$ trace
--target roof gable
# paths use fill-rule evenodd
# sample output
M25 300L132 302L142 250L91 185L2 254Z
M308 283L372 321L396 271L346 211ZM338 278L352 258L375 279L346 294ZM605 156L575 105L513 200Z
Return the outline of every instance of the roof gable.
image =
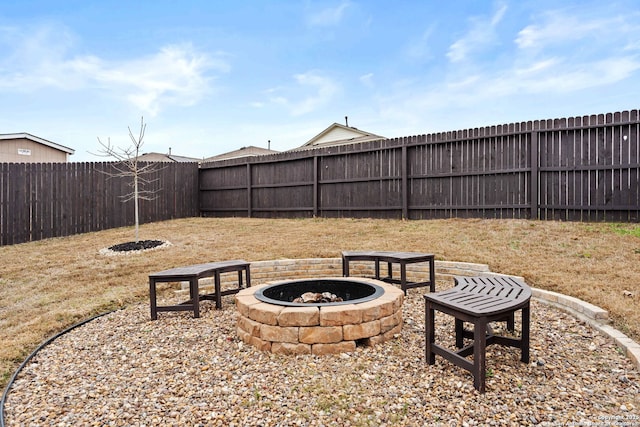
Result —
M52 148L69 154L74 154L75 150L33 135L26 133L15 133L11 134L0 134L0 141L5 140L27 139L32 141Z
M231 159L236 158L256 156L262 155L275 154L279 152L255 146L247 146L239 149L218 155L206 158L203 162L208 162Z
M199 162L200 159L191 157L172 155L174 154L167 154L161 153L152 152L148 153L145 153L137 157L137 161L160 162Z
M357 128L345 126L338 123L334 123L312 138L302 146L299 148L311 148L352 143L369 141L373 140L386 139L382 136L378 135L357 129Z

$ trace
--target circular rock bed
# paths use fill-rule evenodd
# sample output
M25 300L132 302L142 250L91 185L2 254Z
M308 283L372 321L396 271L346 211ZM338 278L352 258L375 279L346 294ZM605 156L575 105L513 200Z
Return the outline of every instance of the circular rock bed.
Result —
M424 290L411 288L403 302L403 328L398 337L375 347L359 347L353 352L322 356L310 354L290 356L261 351L237 339L236 326L237 313L232 296L224 297L222 310L209 301L202 305L201 318L195 319L190 312L169 312L156 321L150 321L148 301L96 319L53 341L26 365L7 394L5 426L106 425L307 426L461 426L594 425L603 420L621 420L632 424L640 413L640 372L621 352L614 341L578 319L533 299L531 307L531 364L522 363L517 349L489 346L487 361L487 394L476 393L471 375L439 357L431 367L424 359ZM436 333L452 347L455 343L453 319L448 315L437 326ZM170 302L180 302L184 297L176 295Z
M132 241L118 244L99 250L100 254L109 256L120 255L138 254L146 251L162 249L171 246L171 243L167 241L153 240L142 240L138 241Z
M318 304L311 306L286 306L262 302L255 297L256 290L279 282L250 287L242 290L236 296L236 304L238 312L237 329L238 337L244 342L262 350L278 354L313 354L317 355L348 352L354 351L358 345L371 346L387 341L401 332L403 323L402 308L404 293L400 289L377 280L360 278L357 280L377 285L383 289L383 293L374 299L360 303L333 305Z

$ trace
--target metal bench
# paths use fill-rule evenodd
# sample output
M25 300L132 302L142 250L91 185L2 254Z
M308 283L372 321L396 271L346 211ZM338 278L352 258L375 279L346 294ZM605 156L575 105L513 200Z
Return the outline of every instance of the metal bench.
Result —
M437 354L458 366L472 373L474 380L474 387L481 393L485 393L486 365L486 345L495 344L520 348L522 362L529 363L530 307L531 288L522 281L516 278L505 276L503 277L455 277L455 286L450 289L425 295L426 358L429 365L433 365ZM435 310L448 314L455 317L456 352L435 343ZM522 321L520 339L492 334L489 322L506 321L508 330L514 332L514 313L521 309ZM474 324L473 331L464 329L464 321ZM472 338L473 342L464 348L464 338ZM473 355L473 361L466 359L468 355Z
M379 251L342 251L342 261L343 277L348 277L350 273L349 264L353 261L373 261L375 264L375 279L384 281L388 283L399 284L406 295L407 289L426 286L430 286L430 292L435 292L435 278L434 255L425 253L403 252ZM406 265L416 263L429 263L429 281L413 282L407 280ZM392 274L392 263L396 263L400 265L400 278L394 278ZM387 262L387 277L380 278L380 262Z
M222 308L221 297L223 296L237 293L243 286L242 272L245 271L246 286L250 288L250 264L242 259L229 261L215 262L175 268L154 273L149 275L151 320L157 320L157 312L176 311L192 311L197 319L200 315L199 304L200 300L215 300L216 308ZM156 299L156 284L162 282L184 282L189 281L190 300L177 305L158 306ZM221 291L220 274L229 272L238 272L238 288ZM214 277L215 293L199 295L199 280L208 277Z

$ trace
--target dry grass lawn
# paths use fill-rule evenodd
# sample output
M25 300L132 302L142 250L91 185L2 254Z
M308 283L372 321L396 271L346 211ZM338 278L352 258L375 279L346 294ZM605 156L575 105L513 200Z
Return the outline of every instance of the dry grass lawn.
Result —
M124 228L4 247L0 248L0 386L4 388L13 372L27 355L49 336L81 320L105 311L148 299L148 273L172 267L219 260L242 258L249 261L292 258L338 257L342 250L374 249L431 252L440 260L474 262L488 264L492 271L523 276L531 286L559 292L577 297L609 310L617 328L637 340L640 334L640 225L632 224L548 222L520 220L445 220L411 221L361 219L305 219L191 218L141 225L141 239L169 240L174 245L167 249L128 256L107 257L99 254L101 248L132 240L133 228Z

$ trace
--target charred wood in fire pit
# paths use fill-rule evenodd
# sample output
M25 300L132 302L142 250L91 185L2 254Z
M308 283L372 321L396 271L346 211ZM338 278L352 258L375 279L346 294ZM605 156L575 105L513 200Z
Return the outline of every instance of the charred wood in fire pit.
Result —
M343 299L330 292L317 293L313 292L307 292L296 298L292 302L299 303L319 303L342 302Z

